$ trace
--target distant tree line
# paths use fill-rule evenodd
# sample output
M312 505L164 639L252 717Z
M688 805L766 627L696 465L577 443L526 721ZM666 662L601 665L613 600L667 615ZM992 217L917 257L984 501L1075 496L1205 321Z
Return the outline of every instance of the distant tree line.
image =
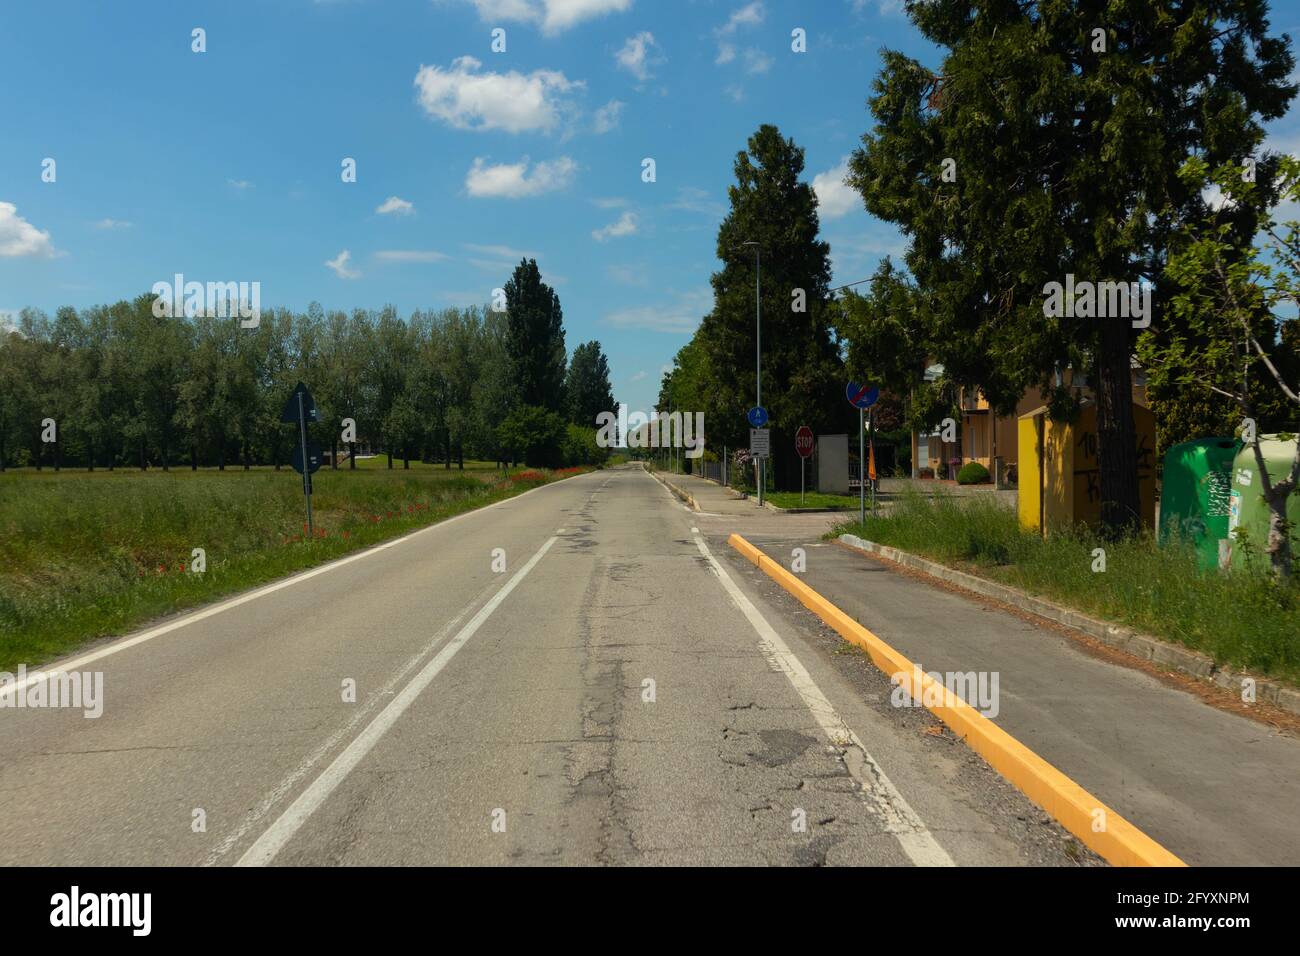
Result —
M84 309L59 308L53 318L38 310L23 309L13 330L0 331L0 467L145 468L287 466L297 442L296 426L279 422L284 405L298 380L310 387L321 417L311 432L339 465L340 452L367 446L408 467L411 459L462 466L465 458L552 466L594 463L608 453L595 446L595 416L614 407L606 359L597 341L581 344L568 362L559 299L541 280L535 260L524 260L506 287L506 311L480 307L417 310L405 319L393 308L328 312L315 302L304 312L264 308L256 328L242 328L238 318L155 316L154 295ZM354 420L356 441L343 448L344 419Z

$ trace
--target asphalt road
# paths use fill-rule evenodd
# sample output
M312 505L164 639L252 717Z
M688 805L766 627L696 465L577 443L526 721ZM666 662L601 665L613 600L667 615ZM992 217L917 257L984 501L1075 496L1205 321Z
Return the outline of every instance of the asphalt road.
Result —
M0 708L0 844L5 864L150 865L578 864L995 865L1096 863L1096 859L920 710L889 706L889 685L793 601L758 586L725 542L725 527L706 528L640 467L624 467L570 479L431 527L391 543L47 666L104 673L104 714L91 720L75 709Z

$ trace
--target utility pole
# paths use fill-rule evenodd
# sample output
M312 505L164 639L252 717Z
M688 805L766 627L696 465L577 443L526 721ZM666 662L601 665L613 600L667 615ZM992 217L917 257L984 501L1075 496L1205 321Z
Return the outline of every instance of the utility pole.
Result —
M745 246L753 246L756 254L756 271L755 294L756 320L756 406L761 408L761 248L757 241L749 241L741 244ZM761 457L758 460L759 469L758 480L758 503L761 508L764 498L765 470L765 459Z

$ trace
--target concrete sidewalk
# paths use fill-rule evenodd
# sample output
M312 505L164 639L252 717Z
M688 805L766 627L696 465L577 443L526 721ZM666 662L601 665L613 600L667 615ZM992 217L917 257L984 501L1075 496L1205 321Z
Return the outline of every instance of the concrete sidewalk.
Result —
M675 492L679 498L685 498L694 510L717 515L730 515L747 516L757 514L759 509L756 501L743 498L728 488L708 479L697 476L663 471L646 467L651 474Z
M815 539L857 516L844 512L781 512L758 506L757 499L740 497L729 489L714 482L697 476L662 472L648 469L652 475L671 490L679 500L684 499L683 506L697 515L697 524L708 534L726 534L733 531L746 535L788 534Z
M1045 624L1032 623L988 603L934 585L883 562L808 535L776 532L745 537L789 568L793 546L807 549L806 583L925 669L932 672L997 672L1000 690L996 723L1191 865L1296 865L1300 860L1300 832L1293 823L1300 802L1300 741L1269 726L1216 709L1146 673L1093 656L1078 642ZM737 568L749 565L733 552Z

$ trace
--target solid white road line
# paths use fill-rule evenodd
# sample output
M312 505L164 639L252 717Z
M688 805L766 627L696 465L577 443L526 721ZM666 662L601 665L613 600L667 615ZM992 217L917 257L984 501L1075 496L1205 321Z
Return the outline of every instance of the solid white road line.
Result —
M203 866L214 866L268 815L270 811L335 748L350 737L354 729L382 703L391 698L395 689L405 676L440 645L454 629L498 584L494 582L485 588L453 618L443 626L429 643L424 646L388 679L345 724L319 745L251 810L234 830L225 836L204 860Z
M456 635L402 690L254 843L237 862L236 866L264 866L269 864L292 837L370 751L454 656L470 639L494 611L542 558L559 538L553 535L473 617Z
M835 710L808 672L772 626L745 595L709 549L702 536L696 534L696 544L729 595L757 632L765 656L777 668L783 672L834 746L843 750L847 768L861 786L864 798L873 806L884 824L884 828L895 836L905 854L918 866L955 866L954 862L869 753L858 737Z
M32 672L21 682L16 681L0 687L0 698L16 693L20 687L29 687L45 678L51 673L79 670L88 664L158 637L162 636L262 597L396 546L425 533L519 500L533 493L563 483L556 481L489 505L456 515L402 536L284 579L133 636L121 639L92 652L63 661L53 661Z

